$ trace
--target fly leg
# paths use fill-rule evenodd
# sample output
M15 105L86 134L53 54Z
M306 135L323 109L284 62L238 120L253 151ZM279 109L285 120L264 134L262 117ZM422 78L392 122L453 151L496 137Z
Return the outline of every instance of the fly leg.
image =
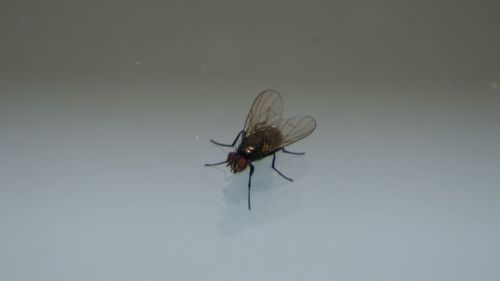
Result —
M222 164L229 162L227 160L225 161L214 163L203 164L205 165L203 166L214 166Z
M276 154L274 153L273 152L272 168L273 169L280 175L284 178L292 182L293 182L293 179L290 178L281 173L275 166L275 164Z
M251 196L250 192L251 190L251 178L253 174L254 171L254 167L251 163L249 164L250 166L249 178L248 185L248 210L251 210Z
M238 139L243 132L244 131L240 131L234 140L232 144L225 144L217 142L211 139L210 141L215 144L220 146L229 147L234 147L234 146L236 143Z
M294 155L303 155L306 153L304 152L293 152L289 151L284 148L280 149L285 153L286 153Z
M210 141L215 144L220 146L229 147L234 147L238 139L243 132L244 131L240 131L237 135L232 144L225 144L217 142L211 139ZM207 166L214 166L222 164L229 162L227 160L225 161L215 163L205 164L203 165Z

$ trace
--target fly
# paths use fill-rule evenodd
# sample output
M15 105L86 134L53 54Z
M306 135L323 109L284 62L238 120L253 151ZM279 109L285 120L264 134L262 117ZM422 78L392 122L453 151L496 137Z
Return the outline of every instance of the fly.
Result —
M315 119L309 116L298 115L287 119L282 120L283 100L280 94L274 90L265 90L256 97L247 116L243 130L239 132L234 140L231 144L225 144L210 140L214 144L226 147L234 147L241 136L241 142L235 151L229 153L226 160L221 162L209 164L205 164L205 166L213 166L223 164L227 164L233 173L241 172L250 166L248 185L248 209L251 210L250 189L251 191L251 180L254 170L253 162L271 155L273 156L271 168L281 176L290 181L294 181L282 173L275 167L276 152L281 151L289 154L298 155L303 155L303 152L292 152L285 149L285 147L302 139L311 134L316 127L316 123Z

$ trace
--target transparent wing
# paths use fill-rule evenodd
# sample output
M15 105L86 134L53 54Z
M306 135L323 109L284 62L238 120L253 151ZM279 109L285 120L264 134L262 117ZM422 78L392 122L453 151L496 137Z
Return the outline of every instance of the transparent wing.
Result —
M265 90L256 97L249 112L245 122L244 131L247 134L260 128L265 127L273 126L277 127L281 124L282 116L283 104L283 100L281 96L277 91L273 90Z
M289 145L302 139L309 135L314 131L316 127L316 123L315 119L310 116L295 116L285 120L279 127L279 129L282 135L283 139L280 147L284 147Z

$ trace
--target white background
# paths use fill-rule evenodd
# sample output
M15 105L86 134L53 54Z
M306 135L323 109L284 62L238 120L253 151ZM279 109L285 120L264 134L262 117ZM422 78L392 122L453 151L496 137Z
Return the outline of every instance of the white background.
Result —
M0 15L0 280L483 280L500 280L500 221L500 89L500 23L496 1L383 1L176 1L1 1ZM229 144L241 128L254 97L267 87L281 91L285 101L284 115L309 114L318 119L317 131L289 149L306 152L305 156L278 155L277 167L296 181L289 183L270 169L270 158L256 163L252 194L253 211L246 210L247 172L235 176L225 167L207 168L202 164L225 160L228 151L209 143L210 137Z

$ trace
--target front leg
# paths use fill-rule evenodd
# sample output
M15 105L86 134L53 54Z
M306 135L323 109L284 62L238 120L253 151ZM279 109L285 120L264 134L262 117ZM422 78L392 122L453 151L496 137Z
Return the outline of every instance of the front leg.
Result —
M244 131L240 131L237 135L232 144L225 144L217 142L212 139L210 141L215 144L220 146L229 147L234 147L234 146L236 143L238 139L243 132Z
M228 162L227 160L225 161L214 163L209 163L203 165L205 166L214 166L223 164Z

